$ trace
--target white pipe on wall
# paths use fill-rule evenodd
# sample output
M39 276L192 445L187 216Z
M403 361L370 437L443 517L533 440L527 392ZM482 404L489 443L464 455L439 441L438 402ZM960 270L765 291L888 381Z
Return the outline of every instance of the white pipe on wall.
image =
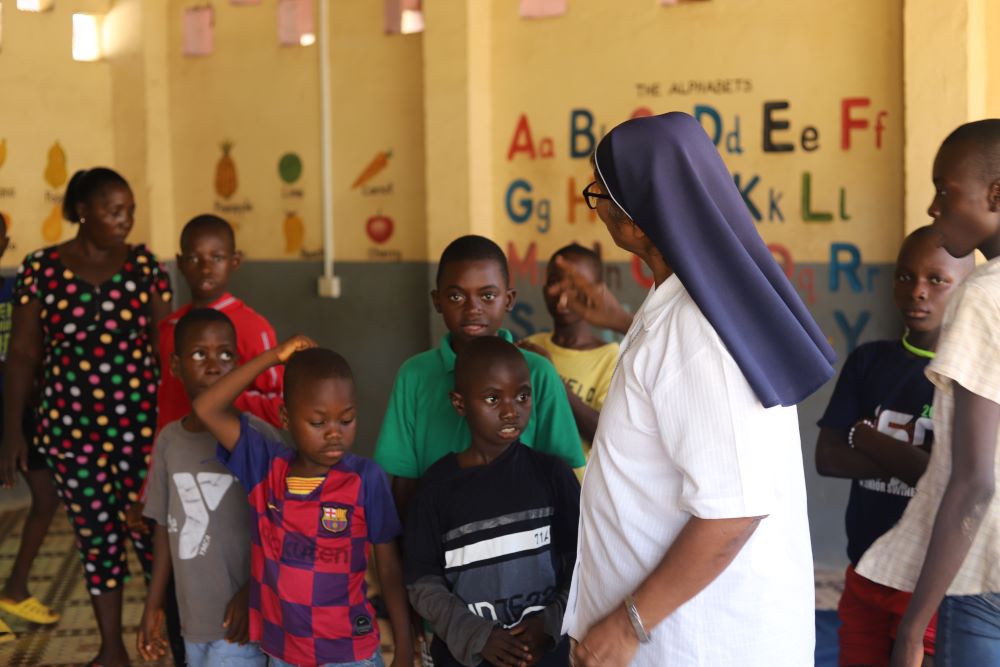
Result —
M332 123L332 110L330 72L330 10L330 0L318 0L319 8L318 49L320 61L321 139L322 166L321 170L322 188L323 272L316 283L319 297L336 298L340 296L340 278L334 274L334 235L333 190Z

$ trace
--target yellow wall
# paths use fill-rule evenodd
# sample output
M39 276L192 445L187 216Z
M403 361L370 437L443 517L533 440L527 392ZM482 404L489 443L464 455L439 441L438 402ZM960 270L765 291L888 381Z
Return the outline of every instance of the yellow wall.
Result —
M991 117L1000 117L1000 41L997 37L997 31L1000 27L1000 0L988 0L986 4L984 26L984 32L986 32L985 57L987 73L986 116Z
M503 3L494 3L494 154L496 199L502 207L509 187L519 178L531 183L536 214L522 224L498 213L497 237L513 240L520 249L535 240L542 259L570 239L608 246L605 229L589 215L577 193L591 180L587 158L570 156L571 114L576 108L592 115L594 136L625 119L642 106L655 113L677 110L693 113L697 104L712 106L722 120L720 147L728 165L745 187L759 177L748 197L760 212L759 228L766 241L790 248L796 262L828 262L831 242L849 241L858 245L866 262L894 259L901 232L902 166L901 5L900 1L788 2L781 0L721 0L663 8L654 3L638 3L626 14L617 0L572 3L570 11L562 20L522 21ZM787 101L789 108L772 112L775 119L790 122L790 128L773 132L774 141L793 144L792 152L763 151L764 102ZM521 151L507 159L521 114L526 114L536 148L548 138L554 147L554 157L547 159ZM842 101L846 98L867 98L868 106L856 106L850 114L869 126L852 132L850 150L841 148ZM802 208L803 173L811 174L811 211L833 213L831 222L804 222ZM818 131L818 149L808 153L799 140L807 125ZM689 82L722 82L728 92L689 92ZM741 154L726 150L726 137L739 122ZM525 189L515 186L514 215L523 218ZM550 223L537 215L540 198L551 201ZM774 192L784 221L769 211L770 192ZM876 147L875 121L882 112L881 148ZM839 216L841 188L846 191L846 221ZM585 134L577 135L581 154L591 146ZM714 132L716 122L703 113L703 126ZM580 112L576 122L587 125L589 117ZM569 207L574 206L575 224L570 222ZM611 257L625 258L616 248Z
M585 158L570 156L571 120L592 118L595 137L642 107L653 112L711 106L722 120L722 154L745 188L756 177L748 196L761 213L760 230L768 242L787 248L796 262L827 263L832 242L854 243L866 262L891 262L903 228L925 223L926 173L941 133L972 116L975 104L988 115L1000 115L1000 45L985 28L1000 22L999 0L960 0L946 10L929 0L902 0L787 3L783 0L717 0L666 7L644 0L574 1L563 18L533 21L518 18L515 2L440 0L426 3L427 31L424 35L384 36L382 3L371 0L331 1L335 242L337 260L434 260L451 237L470 232L489 234L524 257L533 246L539 260L567 241L603 242L609 257L622 260L576 194L590 178ZM215 2L215 53L199 59L181 55L181 16L193 0L58 0L52 13L21 13L3 1L3 43L0 49L0 138L7 138L7 160L0 168L0 209L12 217L15 249L3 263L15 264L21 251L45 244L40 230L61 191L42 180L48 148L58 139L68 155L69 170L101 163L117 167L132 181L139 205L135 240L148 241L166 258L174 254L180 225L196 213L217 211L237 224L240 245L251 260L317 257L321 247L318 47L279 47L274 0L247 7ZM108 10L105 62L75 64L70 57L70 13ZM764 103L787 101L773 116L791 127L774 131L774 140L794 144L792 152L766 152L762 146ZM228 198L215 192L215 174L225 140L231 141L239 188ZM867 127L852 131L850 151L841 147L843 99L867 98L850 114ZM278 160L287 151L301 156L302 177L290 186L278 177ZM530 129L535 160L522 151L507 159L522 113ZM303 221L303 247L286 251L285 221L291 211ZM379 243L366 232L366 221L381 214L393 220L393 236ZM810 209L834 214L832 222L803 221L803 175L811 176ZM367 163L390 150L387 166L363 187L350 187ZM818 133L818 150L804 151L799 137L809 125ZM728 152L725 145L738 117L742 154ZM728 92L689 89L692 82L729 85ZM876 147L875 123L882 112L881 148ZM773 198L785 221L776 220L768 205ZM911 139L904 142L904 80L906 119ZM584 134L577 134L578 148L590 147ZM840 190L848 219L840 220ZM61 224L62 239L73 230Z
M198 213L215 212L237 224L238 243L250 259L279 259L318 255L321 250L321 167L318 45L286 48L278 45L274 2L248 7L215 2L215 54L207 57L184 57L181 52L181 12L191 2L170 1L169 38L170 115L177 226ZM332 2L331 64L332 68L335 244L338 260L365 260L374 248L395 258L421 258L425 231L421 99L421 60L419 37L383 35L381 3L362 0ZM230 197L220 196L214 186L223 141L232 141L238 188ZM350 188L356 177L379 152L392 151L387 167L367 184L375 193ZM380 213L394 219L394 236L380 245L366 239L366 220ZM303 221L305 236L302 248L287 250L284 227L287 214L294 213ZM278 162L287 151L299 155L302 166L301 179L289 185L279 177Z
M0 162L0 211L11 220L12 247L3 258L3 267L16 266L27 252L76 233L69 223L55 221L47 241L42 234L42 224L60 203L66 182L58 177L51 186L44 178L50 148L58 141L66 157L66 179L74 170L98 164L113 165L115 156L115 135L113 131L112 76L109 62L77 63L71 57L71 14L76 11L106 11L109 2L90 0L60 0L52 11L38 14L16 11L14 0L4 0L2 4L3 43L0 47L0 140L6 143L5 159ZM60 169L51 172L56 177Z

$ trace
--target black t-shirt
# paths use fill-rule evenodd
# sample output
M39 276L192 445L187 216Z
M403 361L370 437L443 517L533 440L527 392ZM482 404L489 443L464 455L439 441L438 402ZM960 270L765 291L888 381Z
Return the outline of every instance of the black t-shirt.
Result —
M857 348L846 360L825 413L818 423L820 427L847 431L859 419L872 419L880 432L917 446L928 446L932 443L933 426L931 409L934 391L932 383L923 375L929 359L916 357L906 352L899 340L869 342ZM848 542L848 556L855 566L869 546L900 519L915 489L899 479L853 480L845 519Z
M456 454L447 455L428 469L408 512L405 535L405 579L408 586L426 577L441 577L451 592L479 617L509 628L546 607L567 591L576 554L580 487L571 469L560 460L516 442L489 465L460 469ZM434 638L431 652L438 667L461 664L446 650L444 639Z

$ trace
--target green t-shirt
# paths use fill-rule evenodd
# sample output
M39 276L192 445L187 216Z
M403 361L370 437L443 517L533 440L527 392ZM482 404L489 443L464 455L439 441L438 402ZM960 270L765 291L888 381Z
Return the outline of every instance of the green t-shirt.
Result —
M456 356L450 344L450 334L446 334L438 347L411 357L402 366L397 374L375 450L374 460L390 475L408 478L419 478L432 465L448 453L464 451L469 445L471 435L465 418L455 413L448 393L454 389L454 368ZM520 438L521 442L537 450L557 456L574 468L582 467L585 463L579 435L562 381L552 364L539 355L522 350L530 370L533 403L530 420ZM497 335L513 343L510 331L500 329Z

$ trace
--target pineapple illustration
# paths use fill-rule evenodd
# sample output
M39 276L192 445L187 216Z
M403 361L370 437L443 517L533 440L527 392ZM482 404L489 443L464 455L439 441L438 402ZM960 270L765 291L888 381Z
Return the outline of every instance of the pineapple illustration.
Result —
M238 185L236 166L230 154L233 147L233 142L229 141L224 141L221 145L223 153L216 166L215 181L215 189L217 194L222 197L228 199L236 192Z
M62 209L61 204L56 204L49 215L42 224L42 235L45 241L50 244L57 243L60 239L62 234L63 224Z
M283 225L285 241L285 252L288 254L298 254L302 247L305 233L303 221L295 212L287 212Z
M49 186L55 189L60 187L67 182L66 154L57 140L50 148L48 152L48 158L46 168L44 173L44 177Z

